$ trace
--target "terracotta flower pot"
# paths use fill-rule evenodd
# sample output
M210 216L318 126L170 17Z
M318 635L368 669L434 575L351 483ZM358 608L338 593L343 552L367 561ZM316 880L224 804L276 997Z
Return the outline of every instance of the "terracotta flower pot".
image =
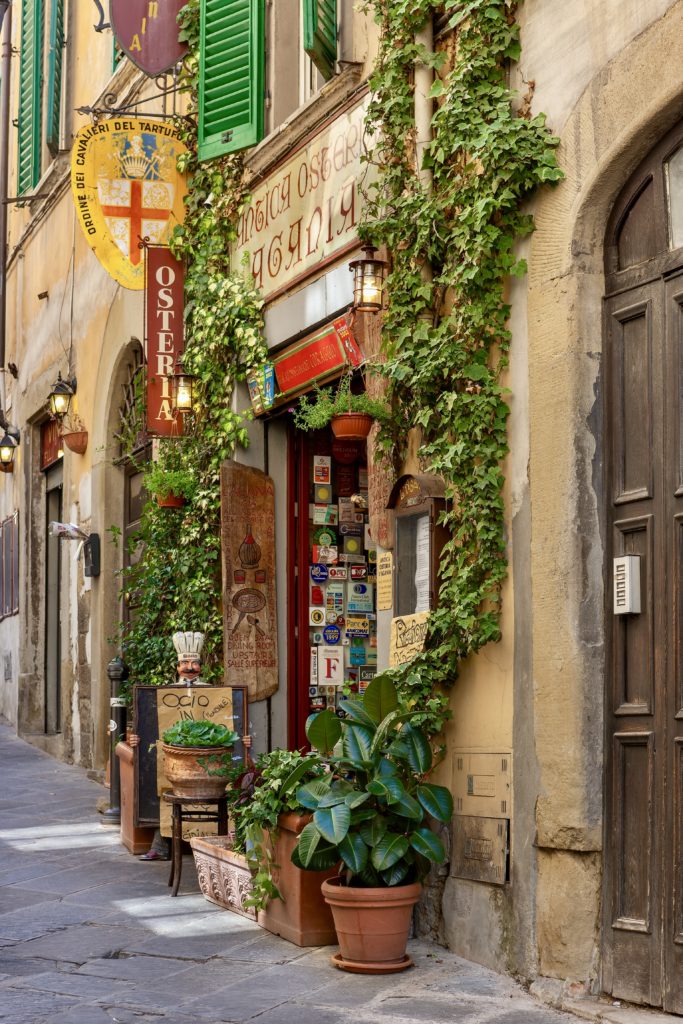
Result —
M367 438L372 427L373 419L370 415L362 413L345 413L333 417L331 421L331 426L334 436L338 438L344 438L348 440L363 440Z
M209 775L206 767L198 763L200 759L211 758L215 755L231 754L231 748L222 747L201 748L173 746L162 742L161 747L164 754L164 773L171 784L174 795L196 799L211 799L222 796L226 788L226 777Z
M80 455L84 454L87 448L88 440L88 431L74 431L72 432L66 432L61 435L62 439L68 448L75 453Z
M184 496L171 493L164 496L157 495L156 500L159 507L180 508L186 504L186 500Z
M279 816L277 835L273 851L274 862L273 879L284 899L271 899L265 910L259 913L258 921L261 926L299 946L312 946L336 944L335 928L330 907L326 904L321 891L321 882L335 874L336 868L323 872L303 870L295 866L291 860L292 853L297 844L299 835L312 816L287 813Z
M412 966L412 959L405 953L414 904L419 900L422 889L421 883L383 888L358 888L344 886L342 878L336 877L322 883L322 894L331 907L341 952L331 958L333 964L343 970L355 973L373 974L394 973Z

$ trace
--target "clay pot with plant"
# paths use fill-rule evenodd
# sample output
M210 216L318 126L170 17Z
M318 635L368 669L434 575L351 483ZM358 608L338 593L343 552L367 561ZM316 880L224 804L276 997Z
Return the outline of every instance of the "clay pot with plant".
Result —
M190 469L183 464L181 455L172 450L164 450L156 461L149 464L144 475L144 486L147 492L155 495L159 507L182 508L194 495L196 484L194 475Z
M164 756L164 773L171 784L174 795L196 799L212 799L224 795L232 763L232 748L239 738L237 733L223 725L206 721L184 720L176 723L162 734L161 748Z
M351 373L346 373L340 379L336 389L316 388L312 398L305 395L300 399L298 407L294 411L294 422L296 427L307 432L318 430L330 425L335 436L349 440L365 440L369 434L374 421L383 422L387 417L387 409L383 403L369 397L365 391L357 393L352 392L353 377Z
M65 445L73 452L80 455L84 454L87 449L88 439L88 433L84 422L78 414L69 412L62 422L60 430L60 435Z
M426 734L412 722L416 714L400 710L395 685L388 675L376 676L361 698L341 701L344 720L327 710L308 720L307 738L320 752L327 772L298 789L297 801L314 815L302 831L292 861L306 870L318 870L340 864L339 875L322 883L323 895L331 907L341 951L331 961L340 969L360 973L393 973L412 965L406 946L413 909L431 865L443 863L447 855L441 841L429 826L429 818L446 824L452 816L453 804L449 790L428 781L434 766L434 754Z

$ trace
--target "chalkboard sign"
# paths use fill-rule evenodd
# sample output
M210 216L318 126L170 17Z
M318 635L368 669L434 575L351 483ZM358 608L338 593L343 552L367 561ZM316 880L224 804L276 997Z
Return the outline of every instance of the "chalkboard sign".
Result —
M241 738L233 747L233 760L237 763L245 760L245 750L241 739L247 732L247 700L246 687L200 686L175 686L163 687L135 685L133 689L134 728L140 742L134 749L134 771L135 783L134 806L134 824L139 827L158 826L160 816L160 804L157 781L157 752L156 743L159 738L159 699L164 702L166 712L173 710L172 718L177 721L184 719L217 721L235 730ZM225 714L232 702L232 714Z

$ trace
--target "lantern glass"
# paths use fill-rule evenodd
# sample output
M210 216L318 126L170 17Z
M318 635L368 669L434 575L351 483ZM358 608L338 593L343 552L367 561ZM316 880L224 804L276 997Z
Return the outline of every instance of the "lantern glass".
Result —
M354 261L349 265L354 275L354 306L357 311L378 312L382 307L386 262L374 257L375 249L367 245L364 249L366 257Z
M16 442L6 434L0 441L0 463L7 465L13 462L16 448Z
M57 380L50 391L49 400L50 410L53 416L61 420L66 416L69 410L71 399L75 391L75 384L63 380L60 373Z
M174 378L175 390L175 398L174 405L177 411L182 412L191 412L194 404L193 397L193 388L194 378L184 374Z

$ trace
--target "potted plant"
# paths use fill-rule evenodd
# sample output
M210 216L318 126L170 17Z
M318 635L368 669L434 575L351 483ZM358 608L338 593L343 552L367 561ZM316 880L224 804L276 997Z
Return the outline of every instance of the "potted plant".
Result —
M150 464L144 475L144 486L147 491L156 495L157 504L161 507L168 507L179 508L184 506L187 499L192 497L195 489L195 481L192 473L189 469L181 467L173 468L161 462L156 462Z
M231 829L230 837L204 836L191 839L200 885L206 898L240 914L257 918L260 925L300 946L323 945L335 942L336 935L331 913L322 896L320 882L334 870L319 873L304 871L292 863L291 856L299 835L312 816L297 803L296 792L299 785L321 775L324 769L317 755L277 749L261 756L245 768L227 769L230 782L227 792Z
M318 870L340 863L340 874L322 884L323 895L331 907L341 951L332 960L341 969L364 973L389 973L405 969L413 963L405 951L413 907L420 897L422 882L432 864L444 863L446 855L442 842L429 827L429 817L446 824L454 812L451 794L446 788L427 781L434 766L433 752L425 733L411 722L415 713L400 711L395 685L388 676L379 675L370 683L362 698L342 701L344 720L327 710L310 719L306 730L310 742L323 753L327 772L298 789L297 800L314 815L302 831L292 859L302 868Z
M164 772L169 781L176 796L204 799L211 799L222 796L226 788L226 769L231 763L231 750L238 738L238 734L222 725L203 720L184 720L176 723L162 734L161 746L164 756Z
M84 423L78 414L74 413L66 416L63 421L60 432L60 436L68 448L75 453L81 455L87 450L88 434Z
M297 427L305 431L319 430L330 424L336 437L351 440L364 440L368 436L374 420L383 421L387 414L385 405L381 402L370 398L365 391L355 395L351 390L352 375L347 373L340 380L335 393L327 389L316 388L312 399L305 395L300 399L298 407L294 411L294 422Z

